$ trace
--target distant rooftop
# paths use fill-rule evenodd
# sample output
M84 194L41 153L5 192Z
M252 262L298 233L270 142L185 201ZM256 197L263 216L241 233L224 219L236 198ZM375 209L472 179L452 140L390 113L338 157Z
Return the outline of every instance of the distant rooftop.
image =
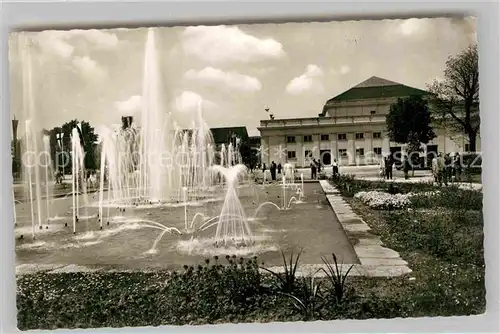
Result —
M214 141L216 144L227 143L232 136L234 135L242 139L247 139L248 137L248 133L246 127L223 127L219 128L212 128L210 129L212 133Z
M403 97L415 95L426 95L430 94L429 92L378 77L373 76L368 79L340 94L327 101L320 116L325 116L326 114L327 105L332 102L352 101L357 100L380 98Z

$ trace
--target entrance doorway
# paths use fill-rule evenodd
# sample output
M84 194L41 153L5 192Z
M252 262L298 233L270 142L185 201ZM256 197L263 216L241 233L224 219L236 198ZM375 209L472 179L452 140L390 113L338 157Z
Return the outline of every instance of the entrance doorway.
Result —
M331 165L331 151L329 150L321 150L320 152L320 156L322 164L325 165Z

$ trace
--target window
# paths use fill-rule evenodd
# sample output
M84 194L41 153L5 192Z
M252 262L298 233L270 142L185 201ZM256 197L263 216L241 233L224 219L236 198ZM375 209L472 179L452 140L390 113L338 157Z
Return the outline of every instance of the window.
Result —
M374 132L373 135L373 139L380 139L381 137L381 132Z
M355 136L356 140L364 139L364 133L356 133Z
M347 140L347 138L346 134L338 134L338 140Z
M329 139L329 135L327 134L322 134L321 137L321 141L328 141Z
M312 142L312 135L307 135L303 137L305 143L306 142Z
M347 149L339 149L338 152L339 152L339 156L342 157L347 157Z
M464 146L464 150L465 152L469 152L470 150L470 144L466 143Z
M382 148L380 147L377 147L373 148L374 153L377 155L381 155L382 153Z
M287 155L288 159L295 159L296 157L296 152L294 151L287 151Z
M313 157L312 156L312 151L310 150L305 150L305 156L304 154L305 158Z
M371 110L370 113L372 115L376 114L376 111L375 110Z
M360 148L356 149L356 155L359 156L364 156L364 148Z
M295 143L295 136L287 136L287 143Z

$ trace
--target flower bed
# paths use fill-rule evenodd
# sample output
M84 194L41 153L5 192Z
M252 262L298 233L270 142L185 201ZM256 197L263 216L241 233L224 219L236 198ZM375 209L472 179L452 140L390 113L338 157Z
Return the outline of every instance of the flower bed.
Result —
M377 191L370 191L366 192L362 191L355 194L354 198L361 200L365 204L374 209L383 210L396 209L400 209L410 206L411 202L407 195L403 194L396 194L392 195L388 193Z
M406 208L412 205L412 199L418 196L422 196L427 197L433 196L439 193L438 191L429 192L413 193L402 194L400 193L394 194L390 194L385 192L373 190L374 191L362 191L355 194L354 198L361 200L365 204L369 206L370 208L380 210L388 210L401 209Z

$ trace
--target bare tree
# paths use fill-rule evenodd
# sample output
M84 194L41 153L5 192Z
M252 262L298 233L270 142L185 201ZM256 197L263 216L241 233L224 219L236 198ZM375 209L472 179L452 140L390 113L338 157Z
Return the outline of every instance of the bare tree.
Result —
M440 81L435 80L429 87L429 91L434 94L431 98L431 103L433 114L433 121L439 125L452 129L452 131L463 133L468 136L470 151L476 151L476 139L479 132L480 123L479 110L479 83L478 54L477 45L473 44L468 47L456 56L450 56L446 63L446 67L444 73L444 80Z

